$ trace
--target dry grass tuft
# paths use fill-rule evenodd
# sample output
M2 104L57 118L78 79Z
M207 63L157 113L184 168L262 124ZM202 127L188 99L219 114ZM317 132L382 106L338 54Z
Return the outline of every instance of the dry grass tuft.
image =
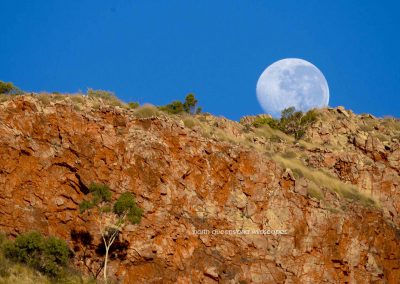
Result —
M385 127L389 129L392 129L396 131L400 131L400 119L398 119L391 117L387 117L383 119L382 124Z
M77 94L69 96L72 102L76 104L84 104L85 100L85 99L84 95L80 94Z
M243 142L242 141L242 140L218 128L215 128L213 132L213 137L217 138L219 140L235 144Z
M124 107L128 108L128 106L120 100L116 96L113 92L105 90L96 90L89 88L87 92L87 97L91 99L95 99L99 100L105 104L105 105Z
M51 101L52 101L51 96L51 95L46 93L42 93L37 95L38 100L42 105L46 106L50 105Z
M7 267L2 266L2 269L7 268L7 273L0 276L0 284L8 284L12 283L21 284L30 284L34 283L47 284L52 284L56 283L61 284L94 284L97 282L92 279L81 277L78 272L74 271L70 272L62 278L54 279L47 277L33 269L25 265L20 264L11 262L8 262Z
M276 129L273 129L267 125L266 125L259 128L255 129L255 135L258 136L268 139L273 142L293 142L296 140L291 136L287 135L281 131Z
M85 96L81 94L76 94L69 96L69 97L72 103L74 110L79 111L81 111L82 110L85 103Z
M0 103L3 102L7 101L10 97L10 95L4 94L0 94Z
M365 132L369 132L374 130L374 125L368 124L364 124L359 127L360 130Z
M390 141L390 136L384 135L386 134L378 133L375 135L381 142L385 142Z
M315 183L311 182L310 183L308 186L307 191L308 196L315 198L319 200L323 200L324 199L324 195L322 191Z
M289 159L293 159L297 158L297 154L293 151L287 151L283 153L282 156L284 158Z
M189 117L186 117L182 120L185 126L186 127L191 129L195 127L195 126L199 124L197 120L194 118L187 116Z
M365 193L359 191L356 186L345 183L325 172L321 170L315 170L307 167L303 165L300 161L293 159L282 157L282 155L275 155L271 158L285 168L290 168L294 172L300 173L306 178L319 187L324 187L332 191L336 192L342 197L348 199L352 201L358 202L365 206L370 207L379 207L378 203L373 199ZM317 196L320 196L315 188L311 187L309 193Z
M148 118L158 116L160 115L160 111L154 106L149 104L146 104L134 110L134 116L138 118Z

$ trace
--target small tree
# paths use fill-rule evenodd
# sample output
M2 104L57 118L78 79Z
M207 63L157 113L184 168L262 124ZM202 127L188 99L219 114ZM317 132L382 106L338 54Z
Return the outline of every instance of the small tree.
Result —
M129 222L133 224L137 224L140 222L142 215L142 211L136 204L134 196L130 192L123 193L113 204L111 200L112 194L110 189L107 185L99 184L93 184L89 186L89 190L92 197L90 200L86 200L80 203L80 210L82 214L86 211L90 211L96 215L96 219L98 223L98 227L105 249L105 255L103 269L104 280L107 284L107 268L109 253L111 247L121 231L122 231L126 223Z
M191 93L186 96L185 101L183 105L184 111L188 113L193 114L198 113L198 108L196 107L198 102L199 101L195 98L194 94ZM200 110L201 112L201 109Z
M290 107L282 111L282 115L279 124L280 131L281 130L287 134L293 135L297 140L302 138L306 132L307 128L317 120L317 113L313 109L308 111L306 114L300 111L296 111L294 107Z
M0 94L7 94L11 95L16 94L20 94L23 92L11 82L4 82L0 80Z
M267 118L261 117L257 119L251 124L256 127L260 127L264 125L268 125L274 129L278 129L287 134L292 135L298 140L302 138L306 132L307 128L314 123L317 119L317 114L315 110L309 110L306 114L300 111L296 111L295 107L290 107L282 110L280 120L275 119L266 117Z

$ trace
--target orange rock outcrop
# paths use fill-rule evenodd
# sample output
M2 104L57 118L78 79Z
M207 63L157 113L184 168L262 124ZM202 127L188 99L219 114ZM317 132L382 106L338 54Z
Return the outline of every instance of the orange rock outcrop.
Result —
M12 236L34 229L66 240L75 251L74 262L85 274L96 270L102 262L95 250L100 242L95 221L79 214L79 204L88 192L88 185L93 182L109 184L116 198L122 192L129 191L135 194L138 204L145 212L140 225L127 225L119 240L120 248L115 250L109 274L124 283L398 283L400 276L400 244L398 183L399 177L399 150L391 150L390 155L384 156L385 148L371 138L354 142L355 151L373 152L371 159L382 162L383 166L366 172L357 170L357 158L349 152L338 154L310 153L310 163L315 166L336 169L339 178L383 192L379 195L389 198L391 194L397 197L378 208L370 207L344 200L332 193L326 192L335 208L328 207L319 200L307 195L304 180L298 179L262 153L243 146L218 141L202 136L199 131L186 128L175 119L167 117L137 118L128 110L112 107L79 111L70 104L53 102L45 107L31 96L22 96L0 103L0 230ZM92 244L83 247L75 233L86 232L94 237ZM308 134L323 140L323 132L320 128Z

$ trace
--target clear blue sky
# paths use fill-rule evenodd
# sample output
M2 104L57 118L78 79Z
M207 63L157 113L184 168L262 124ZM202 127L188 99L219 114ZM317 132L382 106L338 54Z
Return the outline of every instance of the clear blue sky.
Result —
M143 1L125 0L34 1L2 0L0 8L0 80L13 82L24 90L33 91L53 91L68 92L85 91L88 87L111 90L125 101L149 102L158 105L182 98L189 92L195 93L204 111L234 119L247 114L262 113L255 94L256 83L263 70L274 61L289 57L303 58L315 64L324 74L329 84L331 97L330 106L343 105L357 113L368 112L379 116L388 115L400 116L400 5L398 1L358 1L338 0L334 1L300 0L287 1L247 0L206 1L194 0Z

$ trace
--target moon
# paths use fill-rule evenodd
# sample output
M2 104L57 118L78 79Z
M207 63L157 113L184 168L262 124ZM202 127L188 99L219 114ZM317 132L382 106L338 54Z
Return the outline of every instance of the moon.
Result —
M256 90L257 98L263 110L275 117L280 118L281 111L289 107L295 107L295 109L305 112L311 109L326 107L329 102L329 89L327 81L321 71L311 63L302 59L294 58L287 58L275 62L267 67L261 75L257 83Z

